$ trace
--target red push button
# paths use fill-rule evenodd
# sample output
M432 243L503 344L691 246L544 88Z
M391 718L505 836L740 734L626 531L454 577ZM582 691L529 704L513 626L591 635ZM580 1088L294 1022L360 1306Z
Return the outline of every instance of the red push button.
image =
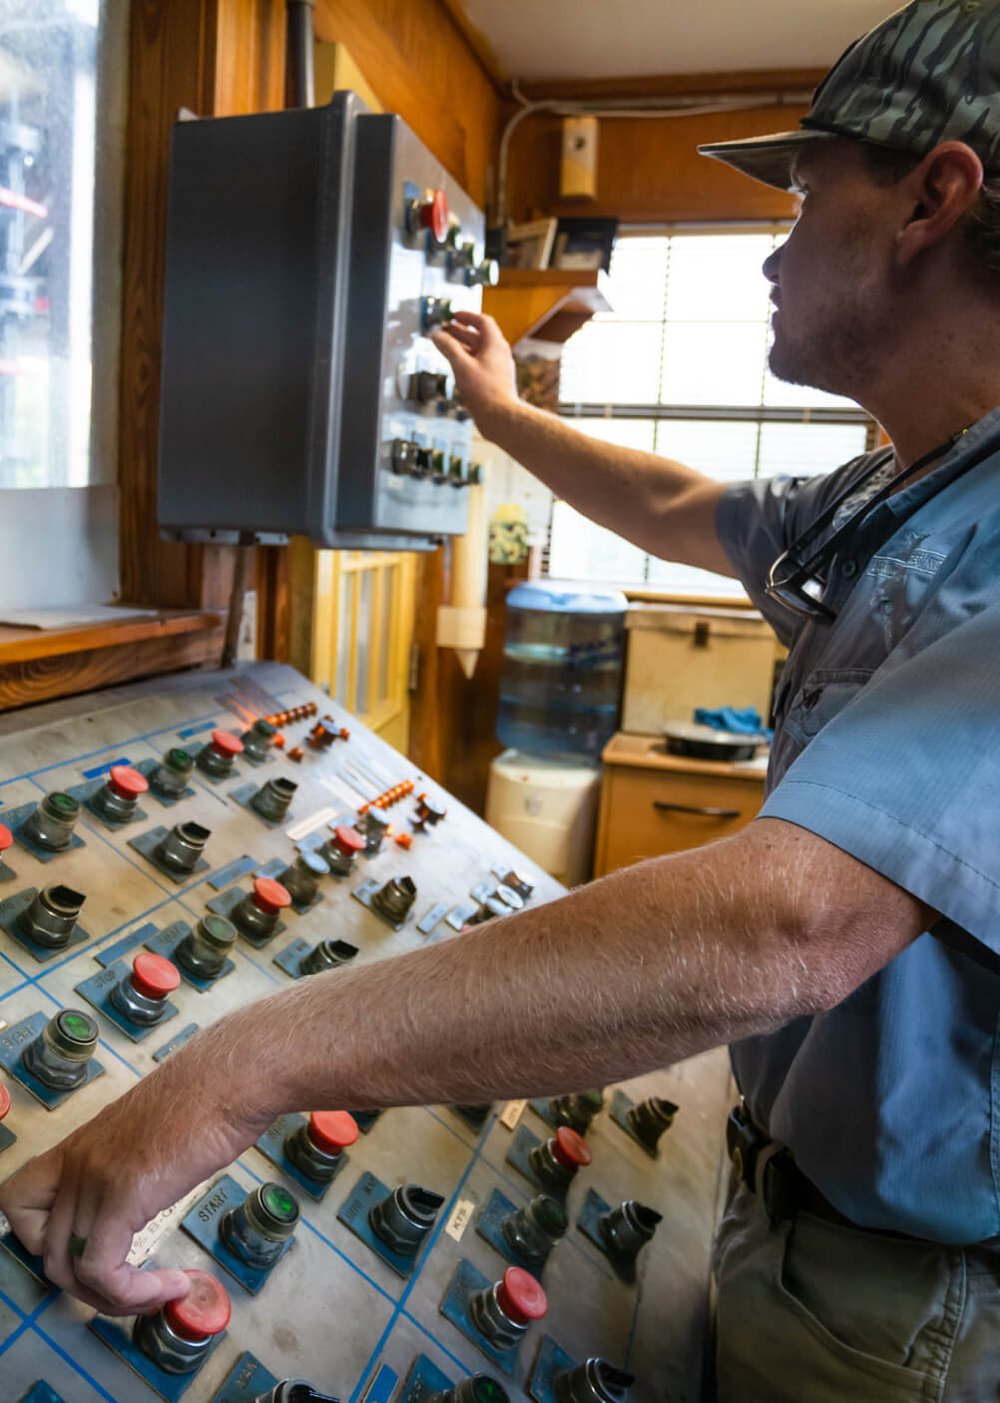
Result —
M253 899L256 906L265 914L272 915L290 906L292 901L291 895L283 885L273 879L265 877L257 877L254 881Z
M149 786L147 779L135 768L128 766L115 766L110 769L109 780L109 786L116 795L123 799L133 801L148 792Z
M592 1163L592 1152L578 1132L568 1127L559 1127L551 1143L554 1157L564 1168L574 1173L580 1168Z
M497 1288L497 1302L510 1321L525 1327L532 1321L544 1318L547 1312L547 1299L545 1291L536 1279L525 1269L509 1266Z
M358 1127L353 1117L346 1111L321 1111L311 1113L309 1117L309 1137L318 1148L330 1155L335 1155L356 1142L359 1135Z
M0 1122L4 1119L9 1111L11 1103L10 1093L6 1086L0 1083Z
M163 1308L163 1315L172 1330L182 1338L192 1343L201 1343L225 1330L231 1319L231 1303L224 1286L209 1273L196 1269L189 1269L184 1272L191 1284L188 1295L182 1299L168 1302Z
M366 840L354 827L339 825L334 830L334 838L335 844L344 854L349 856L359 853L365 849Z
M137 993L152 1000L162 1000L179 987L181 975L171 961L153 952L142 952L134 958L131 979L132 984Z
M10 848L13 842L13 836L8 828L0 823L0 854Z
M421 204L418 217L420 226L430 230L435 241L439 243L444 243L448 232L448 205L446 193L443 188L439 188L434 191L431 200Z
M241 740L234 733L219 729L212 732L211 739L213 745L223 756L234 757L242 753L244 748Z

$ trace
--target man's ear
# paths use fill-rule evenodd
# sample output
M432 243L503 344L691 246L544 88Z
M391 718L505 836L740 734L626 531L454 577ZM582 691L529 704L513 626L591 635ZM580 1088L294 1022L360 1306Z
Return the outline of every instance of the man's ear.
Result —
M978 198L984 179L983 165L978 155L967 144L957 141L947 141L936 146L900 183L900 189L907 201L904 220L897 231L895 250L900 267L906 267L922 254L940 244L971 209Z

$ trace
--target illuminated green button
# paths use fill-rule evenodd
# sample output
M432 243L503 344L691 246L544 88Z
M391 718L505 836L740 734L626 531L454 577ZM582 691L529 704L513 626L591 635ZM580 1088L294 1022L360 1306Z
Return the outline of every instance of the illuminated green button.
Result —
M262 1208L280 1224L294 1223L299 1217L299 1207L294 1197L280 1185L273 1183L267 1183L260 1188L260 1199Z
M472 1391L476 1403L507 1403L508 1395L505 1389L495 1380L488 1375L478 1374L472 1378Z
M66 792L53 792L49 797L48 801L51 808L66 816L77 813L79 806L77 801Z
M86 1013L78 1010L63 1010L55 1016L48 1026L52 1046L62 1055L73 1061L87 1061L96 1048L98 1037L98 1026L95 1020Z
M189 771L193 766L193 757L184 749L175 747L169 750L165 757L165 763L171 769L183 772Z

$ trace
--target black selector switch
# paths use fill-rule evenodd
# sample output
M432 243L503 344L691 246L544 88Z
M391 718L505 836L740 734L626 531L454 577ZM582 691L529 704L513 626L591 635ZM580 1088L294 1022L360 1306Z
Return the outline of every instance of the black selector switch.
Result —
M212 832L197 823L189 821L175 825L156 848L156 856L166 867L178 873L184 873L193 871L201 857L206 844Z
M369 1210L369 1223L375 1235L393 1251L405 1257L415 1256L435 1224L444 1199L442 1195L416 1185L407 1184L398 1187Z
M549 1113L557 1125L565 1125L582 1135L586 1133L595 1117L603 1107L604 1101L603 1092L595 1089L578 1093L574 1093L554 1098L549 1101Z
M453 317L453 308L451 300L430 296L423 296L420 303L420 313L421 329L425 332L451 321Z
M502 1220L500 1225L503 1236L511 1250L533 1270L540 1270L551 1252L568 1230L569 1223L566 1211L558 1200L548 1195L538 1195L526 1205L510 1214Z
M254 810L267 820L274 822L281 822L288 812L295 793L298 787L296 783L284 777L276 777L268 780L250 799L250 803Z
M554 1391L558 1403L623 1403L635 1381L634 1376L612 1365L607 1361L600 1358L592 1358L574 1367L557 1373L554 1379Z
M174 949L174 958L190 973L200 978L211 979L217 978L221 973L237 939L237 928L224 917L210 912L204 916Z
M222 1218L219 1230L225 1245L245 1263L256 1268L270 1268L282 1254L286 1242L293 1235L300 1216L299 1204L294 1195L280 1184L270 1182L260 1185L248 1194L243 1203L229 1210Z
M58 884L40 890L18 917L18 926L22 933L38 945L54 951L68 946L83 905L86 899L84 895L65 885Z
M293 861L278 874L277 880L290 894L294 902L304 906L310 905L317 898L320 878L330 875L330 868L327 862L318 852L308 851L298 853Z
M340 1403L339 1398L318 1391L304 1379L286 1379L276 1384L274 1388L256 1396L252 1403Z
M449 376L445 373L421 370L412 375L409 385L409 399L421 404L428 404L447 399L449 394Z
M189 781L194 765L194 759L187 750L175 747L167 751L151 778L151 785L154 791L168 798L176 799L182 795Z
M379 852L390 824L390 820L386 812L372 805L364 816L364 824L365 850L367 855L372 856Z
M662 1215L655 1210L633 1200L627 1200L598 1218L598 1227L610 1254L619 1258L634 1258L641 1248L651 1241L658 1225L662 1220Z
M637 1139L651 1152L655 1152L660 1138L671 1126L678 1110L678 1106L666 1099L652 1097L630 1108L627 1114L628 1123Z
M80 814L80 806L77 800L67 793L60 791L45 794L35 810L24 823L24 833L46 851L59 852L67 850L71 845L74 829Z
M393 924L400 924L405 920L413 905L417 894L416 885L410 877L405 875L399 878L392 878L372 895L371 901L374 908Z
M44 1085L54 1090L66 1091L75 1089L87 1080L87 1065L96 1050L98 1038L98 1024L88 1013L78 1010L62 1010L47 1023L34 1041L27 1045L22 1055L25 1067Z
M358 947L344 940L327 940L321 941L303 957L299 966L299 973L307 975L320 973L342 966L355 958L359 952Z

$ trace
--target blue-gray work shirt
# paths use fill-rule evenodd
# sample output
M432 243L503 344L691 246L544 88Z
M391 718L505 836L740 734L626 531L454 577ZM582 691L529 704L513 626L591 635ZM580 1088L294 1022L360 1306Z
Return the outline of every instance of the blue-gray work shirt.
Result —
M797 620L762 592L770 563L873 461L869 454L818 480L774 479L733 485L719 503L717 523L720 540L752 599L791 650L779 692L779 716L762 816L795 823L848 852L941 913L942 920L830 1012L794 1020L774 1034L742 1040L731 1048L735 1073L754 1120L791 1149L798 1166L840 1211L859 1224L960 1244L1000 1235L1000 412L997 408L971 429L933 471L876 508L868 523L885 543L865 549L866 527L836 563L827 597L841 606L833 625ZM886 510L896 519L912 499L923 504L887 537L879 522ZM990 449L986 458L957 476L964 463Z

